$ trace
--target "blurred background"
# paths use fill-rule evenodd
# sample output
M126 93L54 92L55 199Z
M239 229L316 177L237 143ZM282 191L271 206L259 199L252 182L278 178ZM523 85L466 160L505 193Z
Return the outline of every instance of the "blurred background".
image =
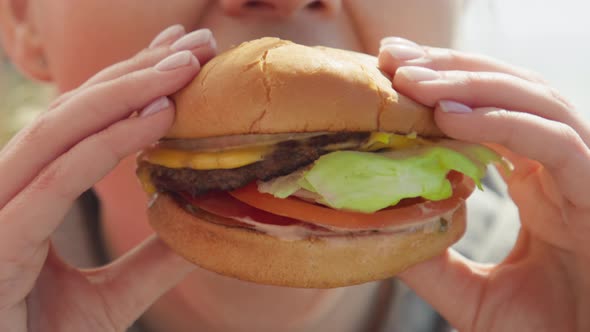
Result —
M541 73L548 81L578 106L578 109L590 119L590 94L587 87L587 81L590 76L590 47L586 44L590 39L590 22L587 18L587 14L590 10L590 2L581 0L563 0L559 1L547 0L470 0L456 48L474 52L487 54ZM52 99L54 94L50 86L44 85L29 81L18 74L0 49L0 147L18 129L33 119L37 113L44 109L48 101Z
M34 119L35 116L44 109L47 104L55 94L50 86L30 81L18 74L17 70L11 65L0 47L0 147L19 129Z
M590 120L590 96L588 82L590 75L590 21L587 16L590 11L590 2L582 0L469 0L472 2L467 11L458 48L474 52L487 54L540 73L566 97L578 106L578 110Z

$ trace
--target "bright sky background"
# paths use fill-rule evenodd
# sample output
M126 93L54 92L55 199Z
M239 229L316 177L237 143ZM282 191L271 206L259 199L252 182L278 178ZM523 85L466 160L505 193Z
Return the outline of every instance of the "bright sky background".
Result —
M580 0L471 0L473 3L467 13L462 34L462 40L459 44L459 48L495 56L511 63L526 67L540 73L565 96L571 100L590 120L590 1Z

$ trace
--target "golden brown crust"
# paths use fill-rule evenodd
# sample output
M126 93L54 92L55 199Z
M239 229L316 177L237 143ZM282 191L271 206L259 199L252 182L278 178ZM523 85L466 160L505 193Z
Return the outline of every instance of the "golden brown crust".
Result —
M177 106L176 121L167 136L171 138L193 138L242 134L329 131L383 131L399 133L417 132L425 136L443 136L433 120L432 110L416 103L394 91L391 82L377 67L377 58L368 55L323 47L308 47L275 38L263 38L245 43L216 57L204 66L200 74L184 89L174 97Z
M176 252L190 261L204 268L220 274L258 283L292 287L319 288L329 288L357 284L391 277L411 266L440 254L461 237L465 229L465 207L464 203L456 210L446 232L367 235L355 237L345 237L333 239L319 238L306 240L286 241L255 231L242 228L232 228L201 220L186 212L168 196L160 195L149 211L150 223L159 236Z

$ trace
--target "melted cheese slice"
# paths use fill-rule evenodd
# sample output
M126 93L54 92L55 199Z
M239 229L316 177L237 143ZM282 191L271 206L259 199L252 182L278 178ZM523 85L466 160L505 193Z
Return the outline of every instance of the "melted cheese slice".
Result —
M157 192L157 190L153 182L152 182L150 174L147 168L140 168L137 173L137 176L141 185L143 189L148 195L149 196L151 196Z
M221 151L207 152L187 151L163 148L156 148L145 151L142 155L141 159L151 163L174 169L179 168L189 168L197 170L230 169L241 167L260 161L273 150L273 146L259 146L228 150Z
M155 148L146 150L140 157L140 159L155 164L174 169L181 168L189 168L197 170L228 169L238 168L244 166L263 160L266 155L272 153L274 145L247 147L220 151L208 152L178 150L166 148ZM402 149L431 143L429 141L416 137L416 135L401 135L378 132L373 132L367 142L358 149L360 151L374 151L387 148L392 149Z
M418 137L415 133L406 135L393 134L389 133L379 132L373 132L368 140L358 151L375 151L385 149L391 149L396 150L424 145L431 144L429 141Z

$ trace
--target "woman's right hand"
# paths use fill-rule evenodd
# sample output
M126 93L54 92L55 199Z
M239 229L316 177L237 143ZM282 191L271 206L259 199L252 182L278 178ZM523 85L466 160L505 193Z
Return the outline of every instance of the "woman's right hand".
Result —
M49 109L13 138L0 153L0 331L121 331L128 327L160 296L183 278L194 266L173 253L155 237L150 238L136 249L107 266L91 270L81 270L65 264L51 247L50 237L80 194L89 189L122 159L155 141L165 134L174 118L174 105L167 96L181 89L200 71L200 65L214 56L216 46L210 31L202 29L186 35L181 26L173 26L160 33L149 47L130 59L103 70L77 89L58 98Z

